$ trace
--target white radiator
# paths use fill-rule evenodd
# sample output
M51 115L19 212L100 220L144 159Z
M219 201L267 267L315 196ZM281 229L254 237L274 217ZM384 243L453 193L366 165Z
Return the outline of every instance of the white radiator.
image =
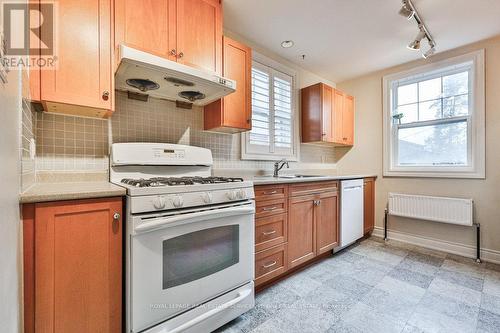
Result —
M417 219L469 226L473 226L473 199L467 199L413 195L394 193L389 193L389 214L392 215Z

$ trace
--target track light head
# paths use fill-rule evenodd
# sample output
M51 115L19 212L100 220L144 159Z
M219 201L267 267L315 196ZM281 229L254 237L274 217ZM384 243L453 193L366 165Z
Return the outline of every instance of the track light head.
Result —
M420 48L421 41L426 35L425 31L421 28L419 32L414 41L411 42L407 47L408 49L413 50L419 50Z
M400 15L408 19L409 21L415 14L415 12L411 7L406 1L403 1L403 5L399 12Z
M435 45L434 43L430 41L429 44L429 49L424 53L422 53L422 57L425 59L426 59L434 54L436 50Z

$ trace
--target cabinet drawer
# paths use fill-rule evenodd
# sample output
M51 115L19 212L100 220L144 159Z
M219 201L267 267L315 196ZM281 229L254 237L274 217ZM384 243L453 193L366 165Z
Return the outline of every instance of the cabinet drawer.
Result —
M285 272L286 270L286 264L287 260L286 255L286 244L282 244L260 252L256 253L255 258L255 282L257 286Z
M285 213L262 218L256 220L255 235L255 251L261 251L280 244L286 242L287 228L287 214Z
M290 186L290 196L297 196L302 195L315 194L330 191L337 191L338 185L338 181L327 181L323 182L303 183Z
M273 215L278 214L286 213L287 208L286 207L286 201L287 201L284 197L283 199L271 200L266 201L262 202L257 201L256 204L256 218L259 218Z
M260 186L255 186L255 197L257 202L260 201L279 199L282 199L287 197L287 193L288 187L287 185L262 185Z

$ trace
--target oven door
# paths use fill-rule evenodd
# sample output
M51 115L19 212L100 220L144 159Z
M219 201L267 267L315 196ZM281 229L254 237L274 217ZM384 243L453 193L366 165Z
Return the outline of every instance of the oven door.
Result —
M135 333L157 324L252 280L254 273L254 217L255 209L253 203L240 205L175 215L134 218L134 231L130 236L130 291L129 308L131 312L131 328Z

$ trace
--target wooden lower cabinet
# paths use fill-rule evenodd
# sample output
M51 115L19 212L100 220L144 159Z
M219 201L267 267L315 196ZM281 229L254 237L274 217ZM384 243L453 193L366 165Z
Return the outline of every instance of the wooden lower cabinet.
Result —
M291 198L289 204L289 244L288 249L289 267L291 268L299 265L315 257L316 230L315 229L315 197L312 195L305 195Z
M287 268L287 257L286 244L281 244L263 251L257 252L255 255L255 285L259 286L268 281L286 272Z
M23 209L24 239L24 249L25 293L25 333L49 333L70 332L74 333L101 332L118 333L122 331L122 218L122 198L100 199L56 202L25 205Z
M365 178L364 181L364 233L365 235L369 234L373 231L375 222L375 178Z
M316 219L317 230L316 235L317 240L316 253L317 255L330 251L339 244L338 202L338 196L336 191L333 191L320 194L319 203L316 212L318 213Z

